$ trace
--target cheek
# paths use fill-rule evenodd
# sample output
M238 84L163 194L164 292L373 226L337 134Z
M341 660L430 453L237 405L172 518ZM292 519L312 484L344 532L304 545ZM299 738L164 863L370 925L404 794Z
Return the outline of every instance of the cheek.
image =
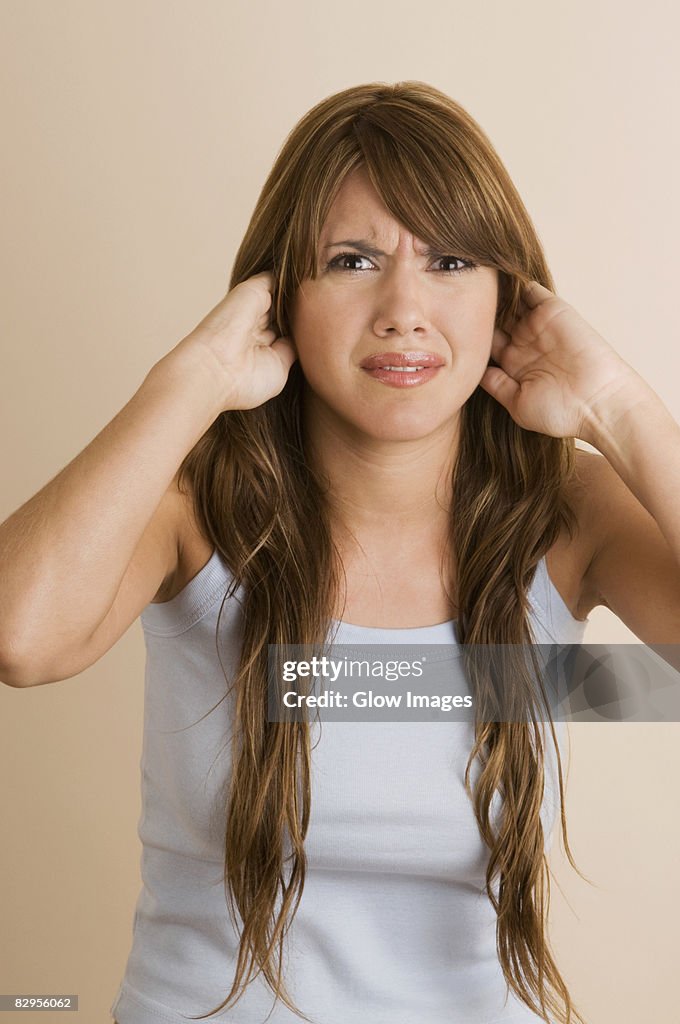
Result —
M346 303L342 305L325 302L321 305L299 304L291 317L291 331L303 370L314 367L341 367L347 363L356 344L356 339L361 336L358 328L354 329L346 323Z
M322 368L327 365L332 354L333 348L327 326L322 320L310 320L302 316L296 323L294 340L301 367L307 376L315 368Z
M324 393L324 386L338 375L338 367L333 363L338 357L337 349L329 335L327 323L318 319L310 320L303 315L297 320L294 341L300 368L304 377L315 392Z
M456 320L451 326L451 332L449 337L455 339L454 347L469 360L486 362L490 352L496 317L496 305L495 298L487 302L471 304Z

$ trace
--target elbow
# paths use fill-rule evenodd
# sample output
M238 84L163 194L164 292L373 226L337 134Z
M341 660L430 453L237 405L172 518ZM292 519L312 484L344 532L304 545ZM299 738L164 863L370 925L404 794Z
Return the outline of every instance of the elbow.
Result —
M33 685L33 681L29 675L23 669L5 661L0 658L0 682L6 685L16 688L20 688Z
M38 680L32 667L27 660L23 658L9 645L0 643L0 681L6 685L16 688L28 687L36 684Z
M21 688L30 686L35 684L35 680L31 674L26 670L24 666L19 666L0 659L0 682L8 686L15 688Z
M16 688L24 688L44 685L72 678L82 670L80 663L76 664L71 660L57 668L54 658L49 662L9 655L6 650L0 646L0 683Z

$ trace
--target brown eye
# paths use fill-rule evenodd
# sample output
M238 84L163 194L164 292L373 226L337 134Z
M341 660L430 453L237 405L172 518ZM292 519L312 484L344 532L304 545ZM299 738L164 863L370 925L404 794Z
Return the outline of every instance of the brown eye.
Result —
M348 253L341 253L328 263L328 268L337 268L342 270L355 271L359 270L361 268L340 266L341 261L348 259L358 260L367 259L369 258L356 253L346 252Z
M444 273L454 274L461 273L469 269L473 269L476 265L470 261L464 260L461 258L454 256L442 256L437 258L437 262L455 262L459 264L459 266L451 270L443 270Z

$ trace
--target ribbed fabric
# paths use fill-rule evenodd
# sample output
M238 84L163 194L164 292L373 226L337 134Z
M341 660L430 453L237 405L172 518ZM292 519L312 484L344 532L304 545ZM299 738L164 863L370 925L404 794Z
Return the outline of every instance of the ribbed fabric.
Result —
M488 851L483 842L462 780L473 741L473 726L465 722L325 722L313 750L312 815L306 842L308 869L302 900L288 936L287 983L298 1008L319 1024L536 1024L537 1018L507 990L495 949L495 913L483 890ZM140 615L147 650L143 749L141 759L142 812L139 823L142 884L134 915L132 949L110 1014L121 1024L184 1024L188 1016L206 1013L225 998L234 976L238 936L229 919L222 882L226 797L229 780L233 695L223 696L238 667L241 620L240 592L224 601L216 640L217 617L232 576L218 551L171 602L148 605ZM574 620L540 561L529 594L535 643L579 643L588 622ZM389 631L336 623L335 643L364 645L377 643L442 644L442 660L458 658L455 621L422 628ZM208 1019L241 1024L262 1024L273 1006L272 994L258 977L235 1007ZM545 799L542 814L549 847L559 805L554 753L548 738ZM271 1024L299 1024L300 1019L279 1002L268 1019ZM555 725L564 756L565 725Z

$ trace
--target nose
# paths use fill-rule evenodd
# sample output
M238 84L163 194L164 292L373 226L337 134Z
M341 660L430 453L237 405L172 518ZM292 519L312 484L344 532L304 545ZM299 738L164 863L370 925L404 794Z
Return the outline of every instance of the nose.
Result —
M375 313L373 329L376 335L383 336L393 333L406 336L414 332L420 334L429 332L430 324L426 316L425 305L426 299L421 278L422 272L417 267L404 264L395 264L388 270L383 271L377 284L375 296Z

